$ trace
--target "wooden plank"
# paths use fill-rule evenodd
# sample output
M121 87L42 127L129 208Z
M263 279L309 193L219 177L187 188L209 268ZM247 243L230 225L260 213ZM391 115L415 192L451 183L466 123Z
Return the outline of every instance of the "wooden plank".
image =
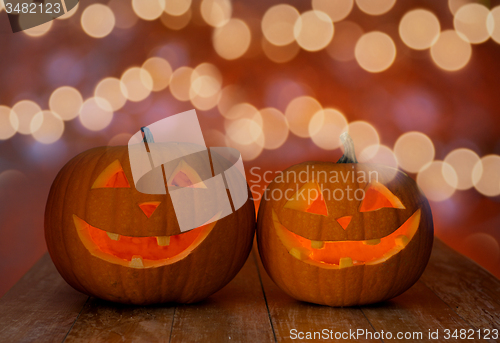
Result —
M167 305L158 305L143 307L113 303L91 297L66 339L64 343L87 342L95 343L100 342L112 343L117 342L169 342L170 334L175 307Z
M251 254L242 269L239 273L227 286L204 301L197 304L179 306L176 308L174 321L172 329L171 342L273 342L274 339L262 289L259 280L257 267Z
M295 300L282 291L269 277L262 264L259 256L257 247L254 245L253 253L259 267L259 271L276 338L277 342L302 341L307 341L307 333L311 334L313 338L316 332L316 340L320 339L331 340L335 339L335 334L344 336L337 340L341 341L360 342L381 342L377 339L355 339L349 335L359 329L374 333L373 327L372 327L360 309L356 307L346 308L335 308L307 303ZM299 333L303 333L304 337L300 339ZM321 334L325 334L322 338Z
M362 311L373 326L378 332L386 332L386 340L395 341L408 341L408 339L415 341L432 341L429 337L429 329L432 333L439 329L439 339L443 340L445 329L451 330L460 329L468 330L473 328L459 316L444 302L420 281L403 294L391 300L376 304L361 307ZM397 338L398 333L415 335L417 333L421 333L422 337L414 336ZM393 337L387 337L388 331Z
M420 280L450 306L455 312L472 325L476 329L500 329L500 281L494 276L473 261L455 251L440 240L435 238L433 251L428 266Z
M70 287L61 277L50 259L49 255L45 254L21 279L5 296L0 299L0 342L62 342L67 333L77 318L88 297Z

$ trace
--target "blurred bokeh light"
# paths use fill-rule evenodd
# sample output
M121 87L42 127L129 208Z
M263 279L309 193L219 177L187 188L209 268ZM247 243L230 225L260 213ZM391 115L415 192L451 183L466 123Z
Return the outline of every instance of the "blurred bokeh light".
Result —
M344 152L338 136L346 130L352 136L359 163L380 163L409 173L429 199L433 212L436 236L500 276L500 200L500 134L498 84L500 72L500 1L450 0L443 2L380 0L316 0L279 2L230 0L112 0L104 2L89 0L52 22L15 34L0 34L0 147L0 212L4 223L1 229L0 253L5 257L0 263L0 295L22 275L45 250L43 239L43 209L50 183L65 162L82 151L100 145L125 145L133 132L164 117L195 108L208 146L232 146L241 152L246 168L258 167L259 173L281 170L306 160L336 161ZM20 205L34 209L32 217L19 219L11 216ZM266 185L259 183L258 192L263 192ZM26 25L21 15L17 25ZM251 184L256 181L247 173Z
M361 67L367 71L375 73L384 71L392 65L396 56L396 47L390 36L382 32L375 31L364 34L360 37L355 47L355 57Z

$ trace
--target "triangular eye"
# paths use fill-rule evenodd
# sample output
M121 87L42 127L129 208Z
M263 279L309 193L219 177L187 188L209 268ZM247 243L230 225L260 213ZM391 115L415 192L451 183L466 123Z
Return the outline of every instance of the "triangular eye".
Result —
M365 212L374 211L383 208L390 208L405 209L405 206L401 202L399 198L397 197L388 189L382 184L378 182L373 182L366 187L365 192L364 198L360 206L359 212Z
M130 185L122 167L119 161L120 160L116 160L107 167L101 173L97 178L91 188L130 188Z
M169 178L167 182L168 187L179 187L202 188L207 188L206 186L197 172L183 160L182 160L175 169Z
M298 192L291 198L288 201L283 208L288 208L309 213L322 215L327 216L328 214L327 207L324 199L322 193L318 184L314 182L310 182L302 186Z

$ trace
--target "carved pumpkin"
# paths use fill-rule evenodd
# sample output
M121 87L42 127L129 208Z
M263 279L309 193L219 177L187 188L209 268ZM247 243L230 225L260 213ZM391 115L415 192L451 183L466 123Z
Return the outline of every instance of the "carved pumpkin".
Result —
M389 299L402 293L414 284L423 272L430 256L433 239L433 226L430 206L414 181L402 172L386 166L356 163L352 142L348 136L345 154L338 163L322 162L306 162L288 168L269 185L261 202L258 215L257 234L260 255L265 269L277 285L291 296L299 300L333 306L347 306L373 303Z
M134 186L127 147L95 147L75 157L62 168L52 185L47 203L45 217L45 235L50 256L61 275L72 286L81 292L107 300L126 303L143 304L170 302L188 303L202 300L221 288L231 280L242 267L250 252L255 228L255 212L253 200L248 199L244 205L230 215L188 231L181 232L169 194L145 194L137 191ZM190 187L201 182L193 165L197 161L191 157L189 164L182 160L167 177L168 186ZM179 145L177 155L181 156L190 153ZM198 207L202 210L204 205L200 203Z

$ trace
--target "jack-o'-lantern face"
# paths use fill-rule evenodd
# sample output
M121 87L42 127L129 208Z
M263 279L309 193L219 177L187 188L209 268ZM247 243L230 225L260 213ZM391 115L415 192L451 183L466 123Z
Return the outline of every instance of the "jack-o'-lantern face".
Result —
M138 191L133 179L128 146L93 148L75 157L63 167L54 181L47 202L45 217L45 235L48 249L55 266L66 281L76 289L84 293L107 300L126 303L143 304L170 302L188 303L204 299L227 284L238 272L247 258L251 248L255 229L255 210L252 199L248 199L237 209L224 215L205 208L205 201L193 196L187 214L197 211L201 215L199 221L208 223L189 230L181 230L172 199L172 192L183 191L194 194L189 188L203 188L211 182L212 174L203 176L197 171L202 162L199 157L185 158L193 150L176 143L172 147L174 155L181 157L169 166L162 165L166 172L160 173L164 193ZM214 196L210 193L209 199L218 204L223 195ZM230 199L224 188L225 200ZM150 190L158 185L156 180ZM151 184L141 184L147 188ZM206 193L204 189L197 190Z
M79 237L87 249L92 255L109 262L135 268L150 268L175 263L186 256L201 243L214 227L220 214L213 218L208 223L187 232L170 235L160 235L150 236L121 234L120 228L111 227L109 232L98 227L104 224L97 220L91 224L74 213L73 218ZM162 209L168 206L170 199L166 196L155 196L154 200L146 201L139 200L133 195L137 192L127 176L119 160L115 160L103 170L93 183L90 192L97 198L101 198L107 192L117 191L121 193L119 196L132 203L125 205L126 211L131 210L130 216L138 216L138 220L132 222L142 226L146 226L148 232L155 232L154 226L162 222L161 218L155 221L155 216L162 216ZM194 169L182 159L168 178L167 183L168 187L182 187L205 188L204 183ZM106 212L105 205L101 203L101 207L94 210L101 216ZM111 206L112 211L121 211ZM172 226L173 222L169 222L166 227ZM166 233L176 233L172 229ZM126 192L130 194L122 194Z
M432 220L428 203L412 179L402 172L385 166L354 163L305 162L288 168L268 186L261 202L258 216L257 237L262 261L269 275L285 292L300 300L333 306L347 306L371 303L390 298L403 292L415 282L423 271L430 255L433 233Z
M325 240L312 240L292 232L282 225L276 212L273 208L272 219L276 233L285 247L292 256L307 263L323 268L343 268L366 264L370 265L380 263L388 259L401 250L409 243L417 231L420 221L421 210L417 209L413 214L391 233L383 237L360 240L331 241ZM395 209L406 210L401 200L382 184L375 180L364 186L363 192L358 192L363 195L359 200L353 197L351 201L358 202L356 212L334 218L337 223L323 219L322 221L335 226L337 230L341 229L346 231L356 227L363 218L352 221L353 217L362 216L366 212L378 211L382 209ZM304 212L314 216L321 216L328 217L328 207L320 185L315 182L310 182L303 185L294 196L285 203L284 209ZM283 210L284 216L288 214L289 210Z

